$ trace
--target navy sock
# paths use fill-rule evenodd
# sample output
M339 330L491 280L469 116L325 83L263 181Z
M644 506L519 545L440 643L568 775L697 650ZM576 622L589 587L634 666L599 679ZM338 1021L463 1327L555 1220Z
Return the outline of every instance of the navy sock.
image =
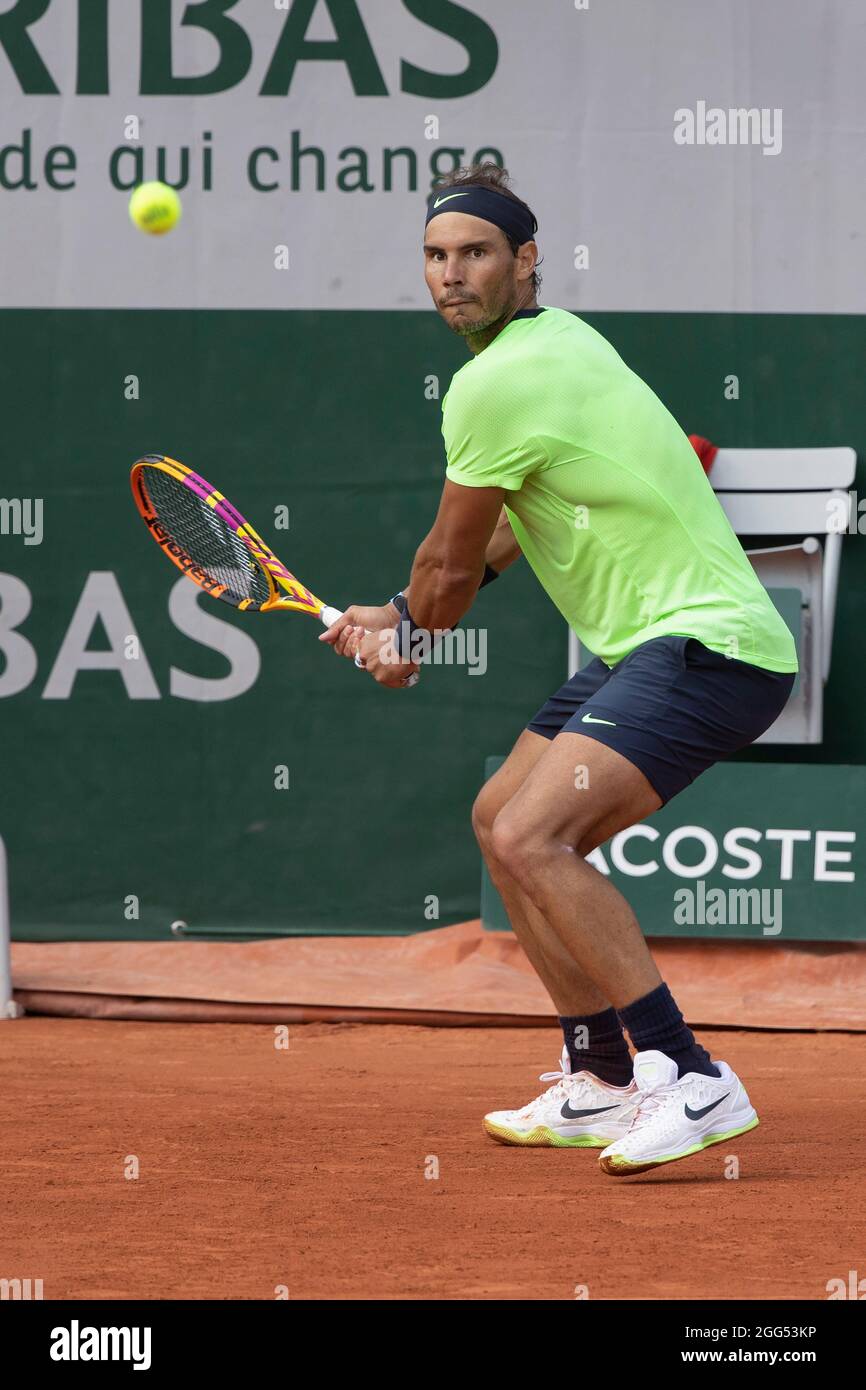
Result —
M691 1071L713 1077L720 1075L709 1054L695 1039L666 984L662 985L618 1011L619 1018L628 1031L636 1051L658 1050L677 1063L679 1078Z
M613 1086L627 1086L633 1078L633 1064L620 1021L613 1007L599 1013L585 1016L559 1017L573 1073L585 1069L599 1079Z

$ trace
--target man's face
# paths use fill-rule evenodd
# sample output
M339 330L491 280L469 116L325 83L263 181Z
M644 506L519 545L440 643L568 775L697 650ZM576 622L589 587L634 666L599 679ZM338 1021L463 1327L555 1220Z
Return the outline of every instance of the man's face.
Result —
M466 213L444 212L432 219L426 227L424 245L426 282L439 314L454 332L464 336L476 333L499 321L516 303L519 290L525 288L526 274L520 277L522 255L515 256L503 232L492 223Z

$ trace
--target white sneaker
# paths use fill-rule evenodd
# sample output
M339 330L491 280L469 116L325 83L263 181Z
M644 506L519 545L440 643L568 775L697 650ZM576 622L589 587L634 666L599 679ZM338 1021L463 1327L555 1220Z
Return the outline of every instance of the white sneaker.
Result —
M540 1096L521 1109L491 1112L483 1118L483 1128L498 1142L513 1145L568 1147L604 1147L627 1132L634 1115L640 1093L633 1080L627 1087L612 1087L584 1069L572 1075L567 1048L563 1047L560 1071L541 1074L540 1080L556 1082Z
M689 1072L679 1080L677 1064L669 1057L655 1049L637 1053L634 1060L634 1077L640 1093L635 1115L627 1134L610 1145L599 1157L599 1165L608 1175L630 1175L686 1157L717 1143L728 1140L756 1127L759 1121L743 1085L726 1062L714 1062L721 1075L717 1078Z

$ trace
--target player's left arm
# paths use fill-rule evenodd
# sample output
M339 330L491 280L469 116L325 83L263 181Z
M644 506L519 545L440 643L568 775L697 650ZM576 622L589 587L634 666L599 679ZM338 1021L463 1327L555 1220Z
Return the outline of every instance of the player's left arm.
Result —
M427 630L445 630L453 627L471 607L484 574L488 545L501 517L505 490L498 487L470 487L446 479L435 523L416 553L409 584L411 618L416 625Z

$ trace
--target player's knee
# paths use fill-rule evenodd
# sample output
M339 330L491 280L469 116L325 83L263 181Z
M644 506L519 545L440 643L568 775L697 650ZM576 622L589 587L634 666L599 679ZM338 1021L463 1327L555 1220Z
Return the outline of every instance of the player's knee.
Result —
M559 834L551 834L529 823L519 810L506 806L496 818L490 836L492 852L508 874L529 891L535 883L542 881L564 856L584 853L580 846Z
M546 856L546 846L532 833L521 815L506 807L497 815L490 833L490 844L493 853L509 874L518 881L529 881Z
M472 827L482 852L489 850L493 826L497 816L502 807L502 802L500 798L492 794L488 783L478 794L472 808Z
M576 846L578 854L584 858L606 841L611 836L598 826L594 826L581 832Z

